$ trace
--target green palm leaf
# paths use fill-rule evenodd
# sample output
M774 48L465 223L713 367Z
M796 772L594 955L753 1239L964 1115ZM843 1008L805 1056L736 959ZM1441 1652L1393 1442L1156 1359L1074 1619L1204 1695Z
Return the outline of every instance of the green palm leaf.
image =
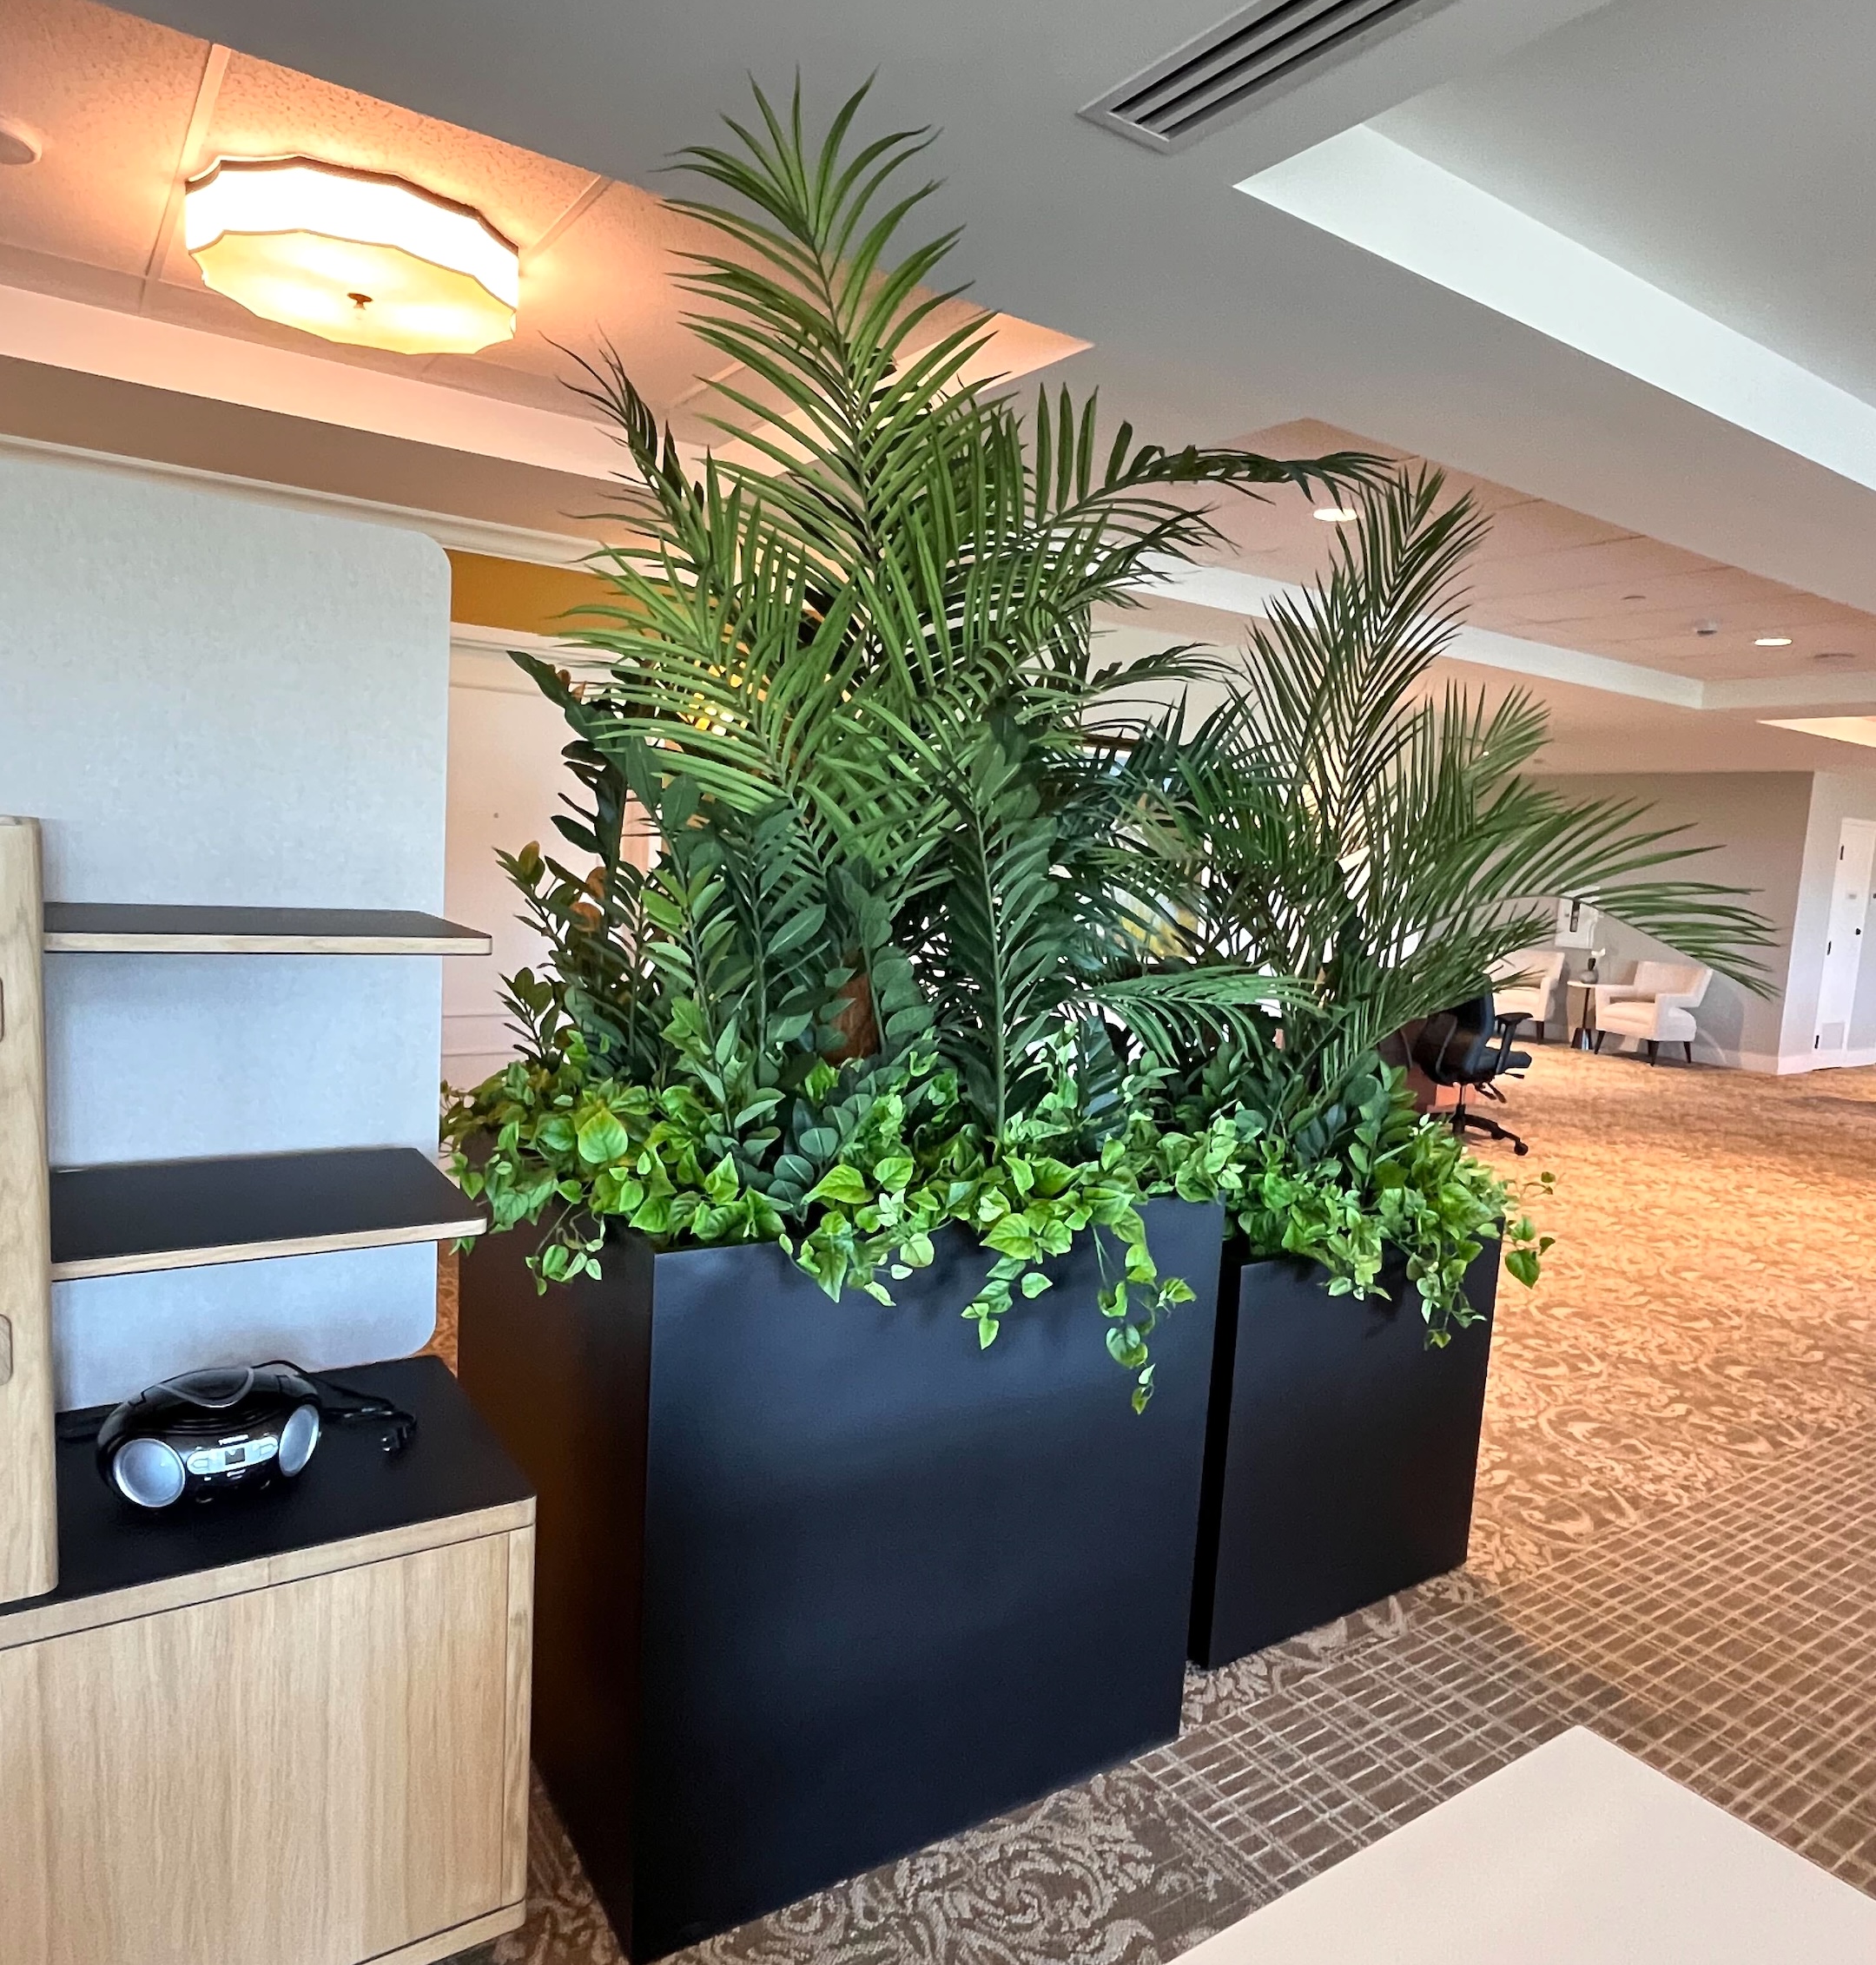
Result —
M1389 1034L1478 991L1495 961L1544 935L1557 896L1576 896L1760 992L1771 929L1739 891L1680 872L1691 852L1681 829L1648 825L1645 805L1616 800L1577 800L1520 775L1548 739L1543 705L1518 689L1493 702L1455 687L1429 694L1429 670L1450 645L1461 617L1460 576L1483 527L1469 498L1443 503L1439 474L1424 471L1359 490L1361 522L1337 542L1330 570L1294 600L1280 600L1251 635L1245 681L1199 730L1179 761L1179 780L1202 865L1192 941L1204 959L1267 967L1311 988L1285 1012L1282 1067L1327 1100Z

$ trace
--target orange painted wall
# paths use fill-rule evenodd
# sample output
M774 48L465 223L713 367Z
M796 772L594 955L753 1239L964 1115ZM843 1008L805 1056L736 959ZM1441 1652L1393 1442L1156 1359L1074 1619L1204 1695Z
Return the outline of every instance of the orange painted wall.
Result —
M552 636L566 632L582 609L618 603L613 589L598 576L573 568L548 567L472 553L448 551L452 578L451 620L458 624L499 628Z

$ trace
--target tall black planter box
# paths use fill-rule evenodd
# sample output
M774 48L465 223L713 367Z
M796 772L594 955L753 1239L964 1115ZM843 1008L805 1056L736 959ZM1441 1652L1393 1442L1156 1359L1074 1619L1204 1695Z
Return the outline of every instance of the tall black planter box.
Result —
M466 1387L538 1492L533 1754L629 1955L650 1961L1122 1760L1177 1733L1188 1627L1221 1241L1220 1211L1165 1200L1147 1206L1149 1241L1162 1273L1186 1277L1198 1295L1155 1332L1156 1394L1143 1416L1130 1409L1131 1378L1106 1355L1093 1251L1085 1243L1054 1269L1056 1287L1016 1309L987 1352L959 1315L983 1276L987 1258L959 1234L884 1307L851 1291L836 1305L772 1246L654 1254L635 1237L607 1248L603 1277L536 1293L525 1232L487 1238L462 1263L460 1359Z
M1500 1254L1495 1243L1482 1252L1466 1277L1465 1296L1485 1320L1455 1332L1446 1348L1428 1349L1419 1301L1396 1260L1382 1273L1389 1300L1331 1296L1322 1269L1292 1260L1226 1261L1220 1287L1212 1408L1193 1601L1191 1656L1206 1667L1224 1665L1460 1566L1468 1549Z

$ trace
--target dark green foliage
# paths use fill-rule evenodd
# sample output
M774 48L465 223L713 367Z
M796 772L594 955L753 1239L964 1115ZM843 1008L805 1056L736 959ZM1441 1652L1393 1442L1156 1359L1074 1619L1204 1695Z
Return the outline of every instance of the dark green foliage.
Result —
M1373 1072L1375 1047L1404 1026L1476 994L1500 958L1549 938L1557 896L1578 897L1760 991L1765 986L1757 955L1774 938L1737 890L1658 871L1689 853L1679 831L1648 825L1646 807L1619 800L1572 800L1523 774L1547 742L1547 712L1527 691L1512 688L1497 699L1435 682L1430 672L1459 627L1459 577L1484 524L1468 498L1443 502L1440 475L1424 471L1358 488L1359 521L1338 537L1329 572L1253 629L1243 682L1168 763L1186 801L1195 879L1188 947L1199 961L1251 965L1293 979L1298 992L1284 1006L1281 1050L1260 1039L1207 1082L1214 1098L1231 1085L1298 1138L1336 1135L1353 1085Z
M757 93L758 122L684 159L723 201L688 206L725 244L689 262L694 332L737 368L714 388L723 452L687 461L609 352L587 368L586 395L618 430L630 461L618 512L631 543L601 557L615 599L576 626L579 677L525 663L573 727L567 758L584 795L558 828L596 862L585 877L530 848L507 864L555 954L550 975L512 980L524 1058L452 1111L450 1131L483 1152L468 1175L505 1224L552 1214L543 1277L581 1273L617 1219L664 1241L784 1238L830 1291L917 1266L945 1223L969 1226L998 1258L971 1316L983 1339L1078 1233L1102 1228L1119 1263L1106 1296L1110 1349L1150 1388L1146 1335L1185 1286L1154 1276L1137 1205L1162 1174L1139 1066L1228 1030L1268 986L1227 966L1200 974L1173 951L1166 920L1186 874L1160 847L1178 834L1162 780L1130 762L1137 735L1091 656L1093 608L1124 603L1153 557L1188 554L1216 537L1185 487L1252 488L1366 471L1360 458L1291 465L1235 450L1165 452L1120 427L1103 444L1093 400L1040 398L1033 420L968 376L988 326L929 285L952 241L900 245L928 188L901 188L923 134L854 139L862 92L817 144ZM627 854L633 812L660 844L649 874ZM1172 655L1158 674L1196 672Z
M855 138L862 90L813 143L796 101L683 159L712 196L684 207L723 243L688 260L692 331L731 366L712 385L717 453L687 458L608 351L586 366L583 392L623 439L622 544L598 557L613 596L569 630L568 672L518 657L568 719L574 795L556 825L588 873L529 847L505 862L553 960L510 984L523 1055L450 1111L467 1187L487 1197L499 1227L543 1222L543 1283L591 1270L616 1223L670 1244L781 1239L828 1290L887 1289L932 1259L934 1234L965 1228L995 1256L985 1289L965 1311L984 1344L1079 1234L1098 1236L1106 1348L1149 1395L1153 1322L1189 1292L1153 1270L1139 1206L1152 1193L1223 1200L1254 1246L1309 1255L1352 1289L1372 1286L1384 1239L1405 1248L1436 1337L1462 1312L1457 1278L1511 1197L1437 1127L1415 1120L1371 1052L1409 1006L1472 972L1538 874L1577 874L1610 824L1562 817L1509 774L1532 748L1529 715L1469 721L1404 707L1441 640L1444 589L1476 527L1359 456L1287 464L1232 449L1164 451L1121 425L1104 441L1094 402L1043 392L1027 420L1006 392L973 382L990 329L933 283L953 240L902 242L930 186L903 187L925 133ZM1093 653L1093 614L1219 537L1190 491L1319 484L1365 497L1363 530L1320 594L1258 637L1251 684L1195 735L1175 710L1130 709ZM1216 679L1211 662L1177 650L1126 671L1126 688ZM1458 933L1457 957L1403 938L1434 920Z

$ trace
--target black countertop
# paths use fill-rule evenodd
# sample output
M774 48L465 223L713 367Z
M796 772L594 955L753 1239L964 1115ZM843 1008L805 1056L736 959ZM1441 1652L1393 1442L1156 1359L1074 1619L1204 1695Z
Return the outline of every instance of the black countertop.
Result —
M403 1453L387 1456L380 1445L386 1427L376 1421L326 1425L314 1457L301 1474L264 1489L149 1513L124 1500L99 1474L93 1440L60 1440L56 1451L60 1582L53 1592L0 1606L0 1616L525 1500L532 1492L440 1359L426 1356L350 1368L327 1375L340 1384L389 1401L417 1416L418 1429ZM62 1415L62 1429L79 1414Z

